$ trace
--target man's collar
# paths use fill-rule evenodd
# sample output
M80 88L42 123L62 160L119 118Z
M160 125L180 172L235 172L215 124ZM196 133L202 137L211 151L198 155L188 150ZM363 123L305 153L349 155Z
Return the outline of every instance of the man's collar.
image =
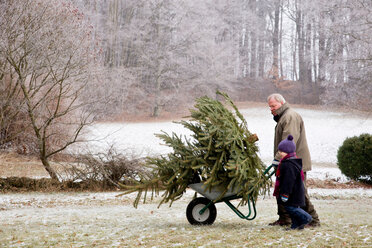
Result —
M278 114L274 116L273 119L277 122L278 122L280 118L283 114L289 107L289 104L288 103L284 103L280 108L275 111Z
M276 110L277 115L281 116L289 107L289 104L288 103L284 103L280 108Z

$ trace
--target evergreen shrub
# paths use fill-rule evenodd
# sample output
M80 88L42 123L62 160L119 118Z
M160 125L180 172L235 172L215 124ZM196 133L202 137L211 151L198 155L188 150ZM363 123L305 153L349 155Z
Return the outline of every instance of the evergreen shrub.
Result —
M349 138L345 139L343 143L339 148L337 153L338 165L342 173L353 180L366 182L372 184L372 134L361 134L360 136L356 136Z

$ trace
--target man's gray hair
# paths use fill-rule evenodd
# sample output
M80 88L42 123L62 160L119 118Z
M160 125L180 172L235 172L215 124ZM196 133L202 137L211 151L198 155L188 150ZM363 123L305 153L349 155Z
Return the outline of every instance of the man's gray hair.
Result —
M286 101L284 97L280 94L279 93L276 93L269 95L267 99L268 102L271 98L274 98L276 101L284 104Z

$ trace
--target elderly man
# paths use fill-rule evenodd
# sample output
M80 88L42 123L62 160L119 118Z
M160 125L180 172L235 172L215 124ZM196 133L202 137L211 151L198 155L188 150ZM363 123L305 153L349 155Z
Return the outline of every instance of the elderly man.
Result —
M311 170L311 160L306 137L304 123L301 116L291 108L282 95L278 94L272 94L267 99L271 112L277 124L275 128L274 149L274 156L273 165L278 166L280 158L277 148L280 142L288 137L289 133L294 137L294 141L296 145L296 153L299 158L302 158L303 164L303 169L305 177L304 181L305 189L305 206L304 210L312 216L313 220L309 225L312 226L320 226L319 218L309 198L306 187L306 172ZM278 202L278 211L279 219L269 225L289 225L291 222L290 216L286 212L283 205Z

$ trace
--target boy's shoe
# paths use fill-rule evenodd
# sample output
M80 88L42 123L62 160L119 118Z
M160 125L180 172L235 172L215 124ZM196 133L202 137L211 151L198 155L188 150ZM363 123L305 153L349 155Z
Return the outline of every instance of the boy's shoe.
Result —
M271 223L268 224L271 226L279 226L277 225L282 226L287 226L291 224L290 222L284 221L279 219Z
M318 227L322 226L321 225L319 222L315 222L313 221L308 224L304 226L306 227L304 228Z
M307 222L304 223L296 227L291 227L292 230L302 230L307 226L312 223L312 219L313 220L311 216L307 221Z
M303 224L299 226L294 229L300 230L303 230L307 224Z
M307 222L302 224L295 229L301 230L305 229L304 228L312 223L313 223L313 219L314 218L310 217ZM319 222L318 224L320 225Z
M297 227L292 228L294 227L291 227L285 228L286 231L299 230L303 230L307 224L303 224Z

